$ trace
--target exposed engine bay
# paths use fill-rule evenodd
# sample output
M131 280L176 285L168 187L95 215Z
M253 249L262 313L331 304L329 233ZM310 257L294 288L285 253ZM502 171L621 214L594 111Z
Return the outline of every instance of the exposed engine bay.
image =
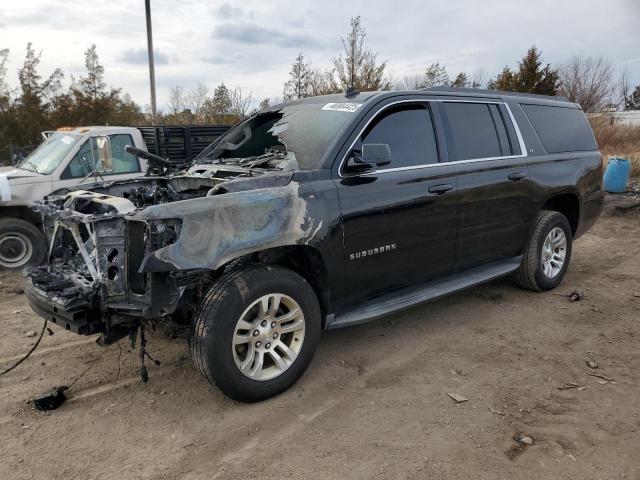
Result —
M33 208L42 214L49 248L49 264L28 270L28 280L34 288L31 293L39 298L31 306L42 316L80 334L103 333L106 345L124 336L129 329L145 321L164 319L174 335L179 335L181 327L187 328L189 318L195 305L190 299L215 272L206 268L159 268L151 254L176 243L182 232L184 214L198 211L200 218L215 205L215 200L229 194L286 185L292 180L293 172L282 169L278 161L285 161L287 154L283 152L269 152L246 166L247 160L199 164L175 175L141 177L133 180L106 182L50 196ZM147 212L150 208L163 210L170 205L177 212L167 218ZM199 199L209 204L192 205Z

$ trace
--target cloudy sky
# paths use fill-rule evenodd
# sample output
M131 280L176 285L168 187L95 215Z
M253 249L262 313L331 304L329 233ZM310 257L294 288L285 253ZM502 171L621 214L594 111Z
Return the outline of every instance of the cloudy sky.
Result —
M411 0L313 0L245 0L238 2L223 0L151 0L159 107L166 105L170 85L181 85L188 88L201 81L211 89L220 82L239 87L259 98L281 96L291 61L301 51L315 66L324 67L341 49L340 37L348 30L350 16L360 15L368 33L368 44L384 60L388 60L390 72L395 78L421 73L432 62L444 63L452 76L461 70L471 74L483 70L487 80L507 64L514 65L530 45L534 43L543 50L545 62L560 63L575 54L607 57L619 68L627 68L632 85L640 85L640 0L538 0L534 1L462 0L425 1ZM92 43L96 44L110 84L122 88L143 105L149 103L144 0L85 0L81 2L44 0L2 1L0 5L0 48L10 48L9 83L15 85L27 42L42 52L41 74L46 75L57 67L63 68L67 79L83 72L83 53Z

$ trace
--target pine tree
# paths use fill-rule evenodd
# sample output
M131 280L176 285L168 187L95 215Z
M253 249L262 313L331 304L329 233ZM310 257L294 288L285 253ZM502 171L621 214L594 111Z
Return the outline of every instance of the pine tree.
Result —
M496 79L489 82L489 88L500 90L551 95L556 95L559 85L559 72L548 64L542 68L542 52L533 45L527 52L520 62L517 72L512 71L507 65Z
M633 110L640 110L640 85L638 85L630 95L625 98L625 103L624 110L628 111Z
M464 72L460 72L456 77L451 83L451 86L457 88L464 88L468 87L469 84L467 76Z
M438 61L437 63L433 63L425 70L424 78L418 88L426 88L436 86L449 85L450 82L448 74L444 65L441 66Z
M365 44L366 32L360 21L360 17L351 17L351 30L346 37L341 38L344 50L344 57L340 55L332 59L337 82L345 90L352 86L360 91L387 90L391 89L391 82L386 78L385 73L387 62L377 63L377 53L372 52Z
M59 92L61 87L62 71L57 68L44 82L38 71L41 53L36 53L29 41L23 66L18 70L19 88L19 93L14 106L11 122L13 127L11 132L12 142L18 145L33 145L39 143L41 137L40 132L48 127L48 117L54 98Z
M311 85L312 75L311 64L306 61L302 53L300 52L292 64L289 74L289 80L284 84L283 93L284 101L290 101L308 97L311 96Z

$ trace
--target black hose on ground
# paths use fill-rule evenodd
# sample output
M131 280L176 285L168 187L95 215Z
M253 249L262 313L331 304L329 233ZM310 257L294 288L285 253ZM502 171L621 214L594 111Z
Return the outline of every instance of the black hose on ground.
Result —
M45 319L43 325L41 333L36 342L28 352L13 365L0 372L0 376L4 375L10 372L20 365L23 362L33 353L40 343L45 333L48 321L49 320Z

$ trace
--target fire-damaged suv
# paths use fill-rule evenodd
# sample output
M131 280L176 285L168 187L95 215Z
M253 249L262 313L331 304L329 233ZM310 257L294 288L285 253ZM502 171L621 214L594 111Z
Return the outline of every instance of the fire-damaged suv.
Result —
M101 333L99 344L108 345L121 338L151 329L188 339L193 361L206 380L231 397L245 401L263 400L291 386L308 367L322 331L365 322L509 274L520 286L537 292L552 289L562 281L571 257L572 241L592 226L602 210L601 157L586 118L580 107L561 98L478 90L437 88L411 92L371 92L308 98L258 112L213 143L186 171L171 173L161 159L149 159L161 173L124 181L105 182L63 192L34 207L42 214L49 247L49 264L27 270L27 295L34 310L43 317L82 335ZM108 170L109 156L107 141L99 156Z

